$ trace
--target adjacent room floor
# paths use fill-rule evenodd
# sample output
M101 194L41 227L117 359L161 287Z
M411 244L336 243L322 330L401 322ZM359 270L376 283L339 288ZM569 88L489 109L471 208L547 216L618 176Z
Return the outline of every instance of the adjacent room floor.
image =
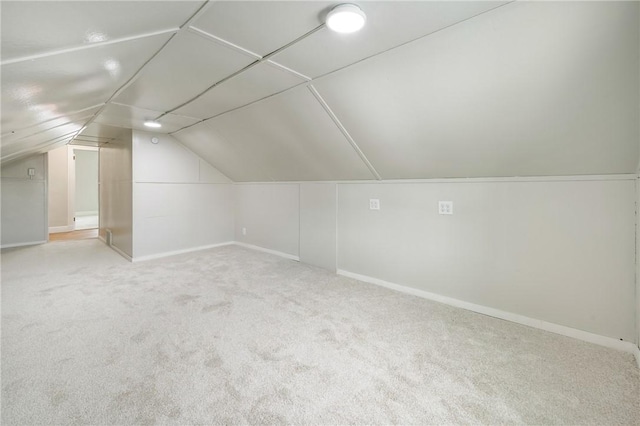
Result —
M98 238L99 232L97 228L95 229L91 229L79 230L61 233L53 233L49 234L49 241L51 242L58 241L77 240L94 238Z
M75 219L75 230L95 229L99 227L99 219L98 215L87 215L89 216L78 215Z
M518 423L541 424L638 424L640 420L640 374L631 355L369 285L296 262L234 246L131 264L96 239L64 242L2 251L2 424L148 424L152 423L197 424L227 423L368 424Z

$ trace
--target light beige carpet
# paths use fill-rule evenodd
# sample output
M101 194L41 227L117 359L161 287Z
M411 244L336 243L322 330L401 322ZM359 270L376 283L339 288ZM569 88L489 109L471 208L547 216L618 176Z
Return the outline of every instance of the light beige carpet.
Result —
M640 424L640 377L631 355L417 298L342 277L303 264L243 248L232 246L136 264L128 263L97 240L63 242L2 252L2 424L281 424L479 424Z

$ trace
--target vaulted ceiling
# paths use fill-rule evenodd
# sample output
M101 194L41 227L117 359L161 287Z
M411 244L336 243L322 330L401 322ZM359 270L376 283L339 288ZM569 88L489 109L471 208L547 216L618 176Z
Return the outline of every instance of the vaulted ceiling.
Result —
M329 9L340 2L148 1L55 2L3 1L1 5L2 162L69 143L102 144L118 136L118 128L145 129L142 122L153 118L162 124L161 132L171 134L234 181L334 180L635 173L640 141L640 14L638 2L478 2L474 1L358 2L367 17L367 25L358 34L333 34L323 23Z

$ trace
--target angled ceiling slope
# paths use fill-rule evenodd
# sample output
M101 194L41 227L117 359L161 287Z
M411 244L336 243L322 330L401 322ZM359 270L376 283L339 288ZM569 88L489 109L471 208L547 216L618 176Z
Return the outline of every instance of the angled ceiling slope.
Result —
M273 60L313 78L306 84L314 89L316 99L348 137L341 139L347 147L350 138L374 176L386 179L464 177L533 176L635 173L638 161L640 102L640 44L638 2L514 2L449 26L418 39L342 68L344 54L352 44L367 51L359 42L344 38L336 51L320 47L300 49L332 35L321 30L275 56ZM315 132L328 130L308 129L314 135L295 132L304 117L322 114L306 109L295 116L296 100L292 90L278 95L280 106L272 110L271 98L231 113L225 113L176 133L177 138L220 168L228 167L227 174L236 180L362 179L355 167L342 175L335 169L316 174L304 158L312 158L327 166L330 157L317 156L313 149L321 139ZM368 12L368 25L375 26L375 15ZM316 67L313 57L323 58ZM389 40L398 34L386 34Z
M1 145L3 162L44 149L50 149L72 138L101 111L104 104L143 67L177 30L204 3L200 2L53 2L1 1L2 81L2 128Z
M337 115L383 178L412 178L533 176L635 173L638 159L640 103L640 44L638 2L516 2L356 65L317 82L316 87Z
M202 1L158 2L137 1L71 2L2 2L3 138L18 134L35 138L29 143L18 143L15 150L7 151L14 157L74 137L87 125L93 122L142 130L144 120L154 119L163 124L162 132L173 132L307 83L321 72L329 72L498 6L505 2L407 3L366 2L362 5L374 23L358 36L344 39L323 28L323 21L334 2L206 2ZM66 122L93 107L91 118L79 117L71 133L39 134L44 122ZM302 63L322 64L321 69L295 70ZM298 49L302 42L313 40L317 47Z
M372 179L373 175L306 86L293 90L178 132L173 136L235 181L267 181Z
M161 132L171 134L237 181L375 179L624 173L636 171L640 135L638 2L360 2L369 20L362 32L339 36L321 25L334 2L122 2L2 2L2 158L13 157L68 141L88 124L144 129L143 122L153 118L163 125Z

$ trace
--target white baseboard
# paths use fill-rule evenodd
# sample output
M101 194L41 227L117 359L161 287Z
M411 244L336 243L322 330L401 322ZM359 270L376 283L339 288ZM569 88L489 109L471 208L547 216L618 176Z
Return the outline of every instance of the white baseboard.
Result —
M130 262L133 262L132 258L127 254L121 250L117 247L113 245L109 246L106 241L103 237L99 235L98 238L101 241L108 247L112 249L117 253L126 259Z
M133 262L133 259L127 254L117 247L112 245L108 247L110 247L111 248L119 254L130 262Z
M234 244L233 240L228 242L226 242L208 245L179 250L149 255L137 257L134 257L132 261L134 262L138 262L167 257L176 255L208 249Z
M75 225L70 225L72 226L63 226L49 227L48 230L49 234L56 233L70 232L75 230Z
M282 252L265 248L258 246L241 242L235 241L234 244L240 246L251 249L263 252L272 254L288 259L296 261L300 261L299 255L297 256Z
M633 343L628 342L548 322L488 307L467 302L418 289L389 282L339 269L336 274L388 288L394 290L464 309L501 319L524 325L596 344L634 354L640 366L640 355L638 347Z
M98 211L79 211L74 213L76 217L83 216L96 216L98 215Z
M19 243L0 245L0 249L11 248L27 246L43 244L47 243L49 241L43 240L45 241L39 241L29 242Z

